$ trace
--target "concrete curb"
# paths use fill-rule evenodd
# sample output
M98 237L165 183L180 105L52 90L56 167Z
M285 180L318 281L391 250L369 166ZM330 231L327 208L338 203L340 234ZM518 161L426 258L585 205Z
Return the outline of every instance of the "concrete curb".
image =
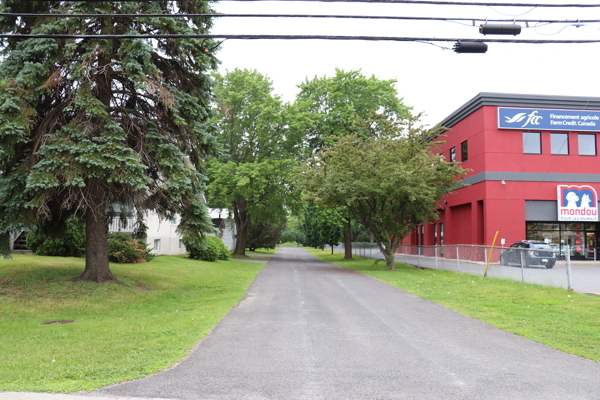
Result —
M69 394L55 393L57 394L45 393L19 392L0 392L0 400L80 400L84 399L95 400L173 400L175 399L153 398L129 397L118 397L96 396L88 394Z

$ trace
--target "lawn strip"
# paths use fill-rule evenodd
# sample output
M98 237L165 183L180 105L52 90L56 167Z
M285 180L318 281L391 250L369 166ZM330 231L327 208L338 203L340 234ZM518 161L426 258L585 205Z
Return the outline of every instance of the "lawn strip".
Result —
M3 361L0 365L0 390L11 391L73 392L81 390L92 390L114 383L138 378L164 370L186 356L195 346L244 295L250 284L263 267L263 263L252 263L238 260L220 261L211 263L188 259L184 256L160 256L148 263L132 264L111 264L111 270L123 284L101 284L68 281L83 271L84 259L31 256L15 256L12 260L0 261L0 351ZM71 323L43 325L43 322L75 320Z
M421 297L432 301L471 317L559 350L600 362L600 298L567 291L563 289L499 279L487 278L469 274L438 270L422 270L396 262L396 271L388 271L383 261L375 265L375 260L355 256L350 260L345 260L342 253L308 249L313 254L323 260L367 275Z

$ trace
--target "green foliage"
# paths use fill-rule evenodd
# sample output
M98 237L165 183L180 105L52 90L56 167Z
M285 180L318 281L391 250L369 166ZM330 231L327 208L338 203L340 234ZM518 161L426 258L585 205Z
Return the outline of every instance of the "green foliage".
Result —
M189 258L212 262L218 260L226 260L230 254L227 249L219 238L211 236L206 236L184 235L182 239L188 253Z
M259 248L274 249L281 239L281 232L285 229L285 224L282 220L282 222L272 224L270 223L252 223L248 231L248 239L246 247L252 251L253 251Z
M372 75L369 79L359 71L345 71L337 69L334 77L315 78L306 81L299 85L300 91L296 100L296 105L299 111L305 118L305 127L310 149L317 150L330 143L332 137L353 133L364 137L385 135L384 121L398 121L408 118L410 107L405 106L402 100L398 98L394 80L381 80ZM381 116L381 121L375 121L371 124L357 127L354 122L356 117L365 120L371 117L375 112Z
M63 235L54 237L39 230L28 232L26 240L26 247L38 255L45 256L80 257L85 254L86 241L85 224L79 217L71 217L67 222L66 229Z
M237 69L222 76L216 75L215 97L218 115L214 120L221 134L217 137L224 153L209 162L209 175L208 202L214 207L230 210L235 219L237 236L236 253L243 254L249 237L247 231L252 223L259 224L278 224L286 219L287 214L284 207L290 204L291 190L289 179L290 171L303 150L302 141L303 132L296 128L296 119L294 108L281 102L280 98L273 94L272 84L268 78L255 71L241 70Z
M138 263L152 260L154 256L150 251L145 241L141 239L136 239L129 235L123 234L112 233L108 235L108 245L109 259L111 262L124 263Z
M213 83L210 73L217 63L213 53L204 49L215 47L214 41L203 39L154 40L130 39L32 39L4 40L2 60L0 66L0 235L13 231L30 230L56 217L64 220L74 208L87 216L88 205L97 214L116 202L140 210L154 210L164 219L178 213L186 219L182 230L208 231L211 225L207 218L206 208L195 204L206 187L201 161L216 154L215 128L208 121L211 116L210 103ZM199 1L177 2L50 2L7 0L0 2L0 11L13 13L140 14L139 18L48 18L42 15L25 18L0 17L0 26L4 33L61 34L89 34L136 33L143 31L169 32L175 34L207 34L212 26L212 18L145 18L140 15L151 13L211 13L211 3Z
M222 240L219 238L215 236L205 236L205 242L209 245L215 248L215 249L217 253L217 258L220 260L228 260L229 256L229 251Z
M341 209L319 207L310 202L305 210L304 219L304 225L305 239L304 244L311 247L323 249L326 244L332 247L338 245L343 236L343 225L345 220L342 216Z
M356 220L367 228L387 260L389 268L393 268L393 254L402 239L418 224L428 220L436 219L438 215L436 202L457 187L457 180L467 172L459 163L447 162L434 151L441 142L436 139L435 131L428 131L415 127L417 121L411 118L408 125L384 124L387 134L380 137L365 137L353 135L336 138L333 145L323 148L299 170L297 175L308 199L314 200L316 204L330 206L345 206ZM372 125L370 120L356 123L364 125Z

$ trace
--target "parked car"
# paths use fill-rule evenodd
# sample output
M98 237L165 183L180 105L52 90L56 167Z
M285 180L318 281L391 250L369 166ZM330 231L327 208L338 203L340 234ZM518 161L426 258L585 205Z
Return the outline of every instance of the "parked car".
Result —
M550 245L553 251L555 251L555 254L565 258L566 255L566 245L562 245L555 243L550 243ZM571 257L575 255L575 246L570 246L569 251Z
M526 268L531 265L543 265L548 269L553 268L556 262L556 256L551 246L543 241L525 240L513 244L500 255L500 263L505 266L512 263L521 264L521 254L523 253Z

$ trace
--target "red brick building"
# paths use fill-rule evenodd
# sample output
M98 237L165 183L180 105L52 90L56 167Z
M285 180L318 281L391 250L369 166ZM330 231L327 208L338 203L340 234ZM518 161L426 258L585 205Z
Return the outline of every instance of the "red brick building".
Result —
M575 248L573 256L577 258L587 258L598 245L596 238L599 231L597 193L600 189L600 167L597 135L600 130L600 98L489 93L480 93L445 119L440 125L451 129L446 133L445 144L439 150L447 160L461 161L464 167L472 170L464 181L470 186L459 189L439 202L440 219L429 224L420 225L405 242L416 245L465 244L491 245L497 230L499 234L497 244L506 246L524 239L546 240L555 247L567 244Z

